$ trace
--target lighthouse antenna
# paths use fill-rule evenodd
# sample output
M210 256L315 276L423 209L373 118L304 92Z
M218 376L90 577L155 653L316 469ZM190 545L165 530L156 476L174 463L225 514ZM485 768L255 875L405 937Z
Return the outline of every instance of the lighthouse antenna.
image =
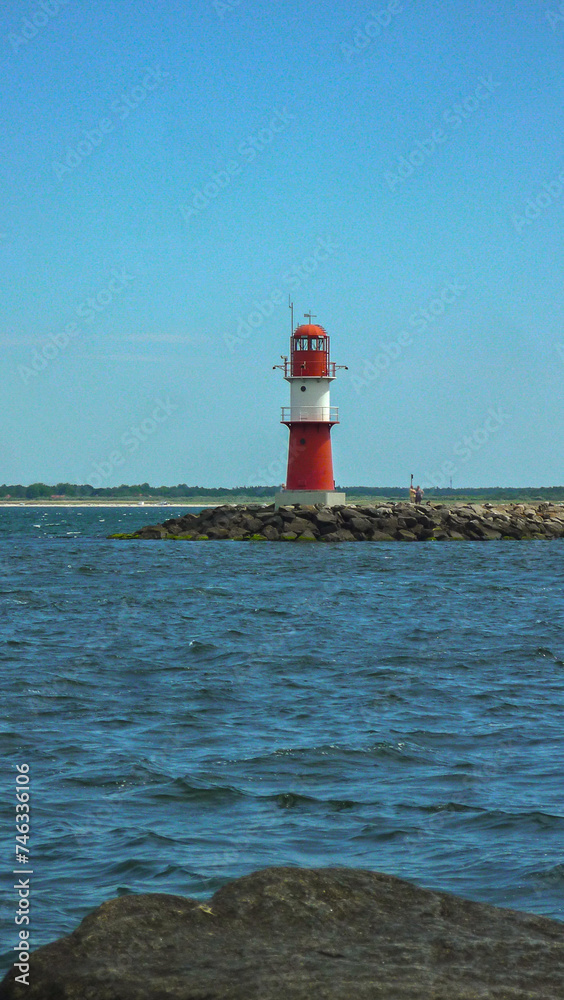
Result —
M289 294L288 301L288 305L291 311L291 336L293 335L294 329L294 306Z
M304 318L308 318L310 325L313 318L317 318L316 315L311 313L311 309L310 312L308 314L304 314Z

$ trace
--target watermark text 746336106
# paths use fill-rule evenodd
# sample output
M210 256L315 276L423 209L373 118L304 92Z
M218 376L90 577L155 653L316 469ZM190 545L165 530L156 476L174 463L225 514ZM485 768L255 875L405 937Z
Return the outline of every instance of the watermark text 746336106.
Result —
M12 874L19 876L13 887L17 894L17 908L15 912L14 922L18 929L18 941L12 948L17 954L14 966L20 973L15 978L16 982L29 985L29 941L31 878L33 872L30 866L30 790L29 765L25 763L16 766L15 855L16 867Z

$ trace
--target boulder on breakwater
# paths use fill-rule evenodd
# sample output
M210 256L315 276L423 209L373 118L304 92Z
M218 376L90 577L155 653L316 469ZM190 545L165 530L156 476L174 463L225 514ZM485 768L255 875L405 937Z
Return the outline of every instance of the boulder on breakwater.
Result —
M194 997L210 1000L353 1000L494 1000L562 1000L564 976L564 924L546 918L469 901L455 895L423 889L398 878L374 872L346 868L306 869L284 867L264 869L226 884L206 903L186 897L162 894L125 895L108 901L89 914L73 933L29 955L29 986L17 984L13 969L0 985L0 1000L187 1000Z
M143 527L132 534L113 534L111 538L134 539L207 540L226 539L235 540L319 542L364 541L489 540L514 539L551 539L564 537L564 505L541 503L536 505L514 504L460 504L452 506L429 502L423 505L402 502L328 507L320 506L282 506L276 511L273 505L226 505L206 509L198 514L188 513L178 518L169 519L160 524Z

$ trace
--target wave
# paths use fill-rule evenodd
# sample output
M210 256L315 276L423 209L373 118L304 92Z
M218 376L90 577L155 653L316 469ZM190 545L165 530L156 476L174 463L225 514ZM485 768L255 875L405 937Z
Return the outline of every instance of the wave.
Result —
M536 830L534 831L564 829L564 816L544 812L537 810L509 812L497 809L482 809L479 816L475 816L475 822L482 826L486 826L491 829L510 829L514 828Z
M564 864L558 864L550 868L538 870L529 872L527 877L543 882L546 882L556 886L564 886Z
M560 666L564 666L564 660L558 657L554 651L549 648L540 646L542 647L537 647L534 651L535 655L539 657L551 659L556 665Z
M234 785L224 785L209 783L193 778L176 778L159 789L152 792L152 797L161 801L188 801L196 803L221 805L232 803L246 797L246 793Z

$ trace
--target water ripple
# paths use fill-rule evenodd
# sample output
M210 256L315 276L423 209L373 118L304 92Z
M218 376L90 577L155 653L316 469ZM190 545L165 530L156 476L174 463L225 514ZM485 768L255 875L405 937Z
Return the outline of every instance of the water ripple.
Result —
M268 864L348 865L385 870L429 886L564 919L563 826L562 806L564 618L561 547L555 545L373 546L308 547L207 543L129 545L108 541L104 535L179 514L182 510L16 510L0 517L0 662L5 702L0 739L7 775L17 759L31 764L34 814L34 860L42 880L36 903L37 944L71 930L89 909L117 893L160 891L205 897L229 879Z

